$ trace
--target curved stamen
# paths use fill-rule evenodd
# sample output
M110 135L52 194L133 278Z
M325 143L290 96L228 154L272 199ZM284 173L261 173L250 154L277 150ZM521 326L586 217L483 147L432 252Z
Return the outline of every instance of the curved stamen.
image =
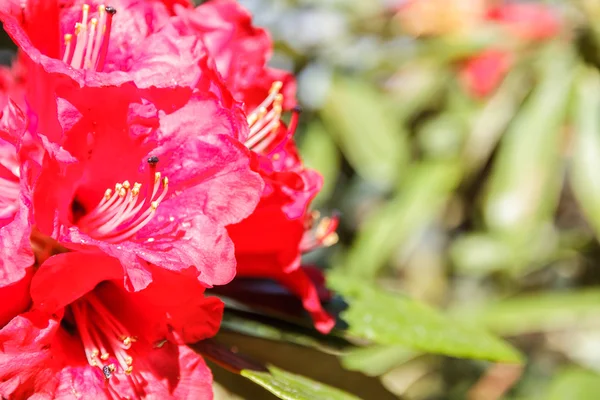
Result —
M339 238L336 232L335 232L339 223L339 217L335 214L333 217L322 217L314 229L310 226L303 236L300 245L301 252L306 252L314 250L320 247L328 247L338 243ZM319 212L314 213L310 224L313 225L313 221L319 218Z
M272 85L266 98L253 112L248 115L247 121L250 128L250 132L245 144L249 149L256 151L263 151L276 137L277 132L281 124L280 120L283 110L282 106L283 102L283 95L279 93L283 85L281 81L275 81Z
M82 230L94 238L114 243L129 239L151 221L160 203L165 197L168 191L168 177L161 178L160 172L155 172L156 163L150 163L150 179L144 196L139 195L142 184L136 182L132 187L128 181L116 185L113 193L109 188L96 208L79 220L77 224Z
M145 382L142 376L133 372L134 359L131 355L131 348L135 338L131 336L115 315L114 315L92 291L69 306L73 316L84 350L88 365L99 369L107 383L107 389L115 398L123 398L111 384L111 378L117 373L125 374L135 393L142 396Z
M72 67L77 69L81 68L102 71L107 54L113 17L117 12L113 7L101 5L98 8L98 18L93 18L88 22L90 7L87 3L82 6L82 17L81 22L76 22L73 34L66 34L64 37L65 47L62 60L67 63Z

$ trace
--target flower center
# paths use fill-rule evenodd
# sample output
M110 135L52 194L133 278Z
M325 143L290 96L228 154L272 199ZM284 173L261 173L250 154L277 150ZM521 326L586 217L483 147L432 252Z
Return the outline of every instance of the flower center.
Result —
M77 222L78 227L93 238L113 243L121 242L132 237L151 221L157 208L168 192L168 177L161 178L160 172L156 172L158 157L150 157L148 160L150 176L145 195L140 196L140 191L142 184L136 182L133 186L127 181L116 184L114 190L107 189L102 199L96 207ZM159 195L161 185L162 189Z
M129 334L127 330L94 293L90 292L69 306L84 348L85 355L89 365L99 369L107 383L106 388L113 398L123 398L110 383L113 376L118 373L124 373L134 392L138 394L143 394L146 383L142 376L138 373L134 373L134 361L131 352L132 344L136 342L137 338Z
M129 354L132 345L136 340L106 307L92 291L82 298L71 304L70 308L85 351L86 358L90 366L99 368L108 381L115 371L122 372L129 375L133 370L133 359Z
M109 6L100 5L98 8L98 18L93 18L88 22L90 6L87 4L82 5L82 18L81 22L75 23L74 34L66 34L64 37L65 47L62 61L77 69L83 68L89 70L102 71L108 49L113 16L116 14L116 9Z
M336 216L320 218L320 215L318 211L314 211L310 217L308 225L300 244L300 248L302 252L306 252L314 250L321 247L328 247L337 243L339 239L336 230L340 219ZM319 220L319 222L315 225L315 220Z

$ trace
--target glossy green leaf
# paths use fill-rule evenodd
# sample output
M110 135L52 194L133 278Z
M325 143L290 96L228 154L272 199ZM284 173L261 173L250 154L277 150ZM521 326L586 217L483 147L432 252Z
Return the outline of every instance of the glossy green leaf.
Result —
M550 217L556 208L562 183L562 127L566 114L573 78L573 63L568 51L561 47L553 47L542 53L539 70L540 81L529 97L504 136L494 164L484 209L486 223L491 229L503 232L512 239L528 238L535 227L542 221Z
M349 324L348 333L353 336L384 345L401 345L420 351L462 358L469 358L511 363L523 362L518 351L505 342L480 328L466 324L462 324L457 320L445 316L431 307L401 295L393 295L364 281L349 278L340 270L329 275L329 284L339 293L344 295L350 307L342 313L342 318Z
M352 350L341 356L341 361L344 368L353 371L359 371L369 376L379 376L391 370L395 367L409 361L418 355L419 353L402 346L396 346L376 345L363 348L357 348Z
M589 69L580 75L577 84L577 96L575 118L576 125L571 173L571 182L574 193L588 221L594 229L596 233L600 238L600 181L597 176L600 169L600 116L598 112L600 108L600 76L597 70Z
M551 400L564 400L568 399L579 400L597 400L600 393L600 375L591 371L575 368L570 368L562 371L554 378L547 395L544 399Z
M352 275L367 277L373 277L379 269L384 266L395 250L409 239L413 233L435 219L460 180L461 168L456 160L446 162L433 162L420 165L411 168L407 175L406 180L394 198L373 214L362 226L354 243L347 256L346 268Z
M365 178L384 188L391 188L398 179L404 168L409 158L409 149L407 141L407 133L391 112L386 98L373 87L366 83L355 79L338 78L334 82L330 92L329 99L322 113L328 131L333 135L345 156L356 170Z
M264 372L251 370L242 370L241 375L251 380L271 392L281 399L288 400L356 400L359 398L340 390L312 380L305 377L290 373L270 365L268 372Z

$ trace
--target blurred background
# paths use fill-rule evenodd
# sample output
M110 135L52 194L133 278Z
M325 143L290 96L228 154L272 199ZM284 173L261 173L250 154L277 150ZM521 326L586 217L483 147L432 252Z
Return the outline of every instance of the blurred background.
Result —
M439 309L453 320L482 327L517 347L526 360L523 368L461 358L459 352L419 343L411 349L361 333L379 344L342 355L341 366L381 381L385 394L363 382L361 392L347 383L344 388L365 398L448 399L575 399L600 398L600 297L600 80L600 2L593 0L550 1L436 0L372 1L356 0L240 0L253 12L256 23L269 29L277 45L271 64L296 72L299 83L298 97L305 110L297 138L306 164L322 172L326 185L313 206L326 214L338 209L341 215L340 243L306 258L332 271L331 286L349 297L333 278L340 275L374 282L376 289L395 297L406 296ZM382 301L370 307L393 308L395 304ZM334 378L315 377L339 385ZM353 315L341 313L353 325Z

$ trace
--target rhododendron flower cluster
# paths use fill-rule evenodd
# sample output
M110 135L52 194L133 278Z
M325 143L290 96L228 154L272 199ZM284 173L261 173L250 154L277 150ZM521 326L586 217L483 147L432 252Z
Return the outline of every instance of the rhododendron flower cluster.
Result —
M0 262L0 393L3 398L212 398L212 375L201 357L185 345L213 336L218 331L224 303L204 293L207 288L228 283L236 275L276 279L299 297L322 333L331 330L334 320L323 310L315 285L300 264L301 253L336 242L336 218L317 219L308 206L322 185L320 175L304 167L292 140L299 118L292 75L266 66L273 46L267 32L252 25L250 15L233 0L215 0L195 8L188 1L115 0L108 4L70 0L1 1L0 21L19 49L14 66L0 70L0 238L3 252ZM289 125L281 120L290 112Z

